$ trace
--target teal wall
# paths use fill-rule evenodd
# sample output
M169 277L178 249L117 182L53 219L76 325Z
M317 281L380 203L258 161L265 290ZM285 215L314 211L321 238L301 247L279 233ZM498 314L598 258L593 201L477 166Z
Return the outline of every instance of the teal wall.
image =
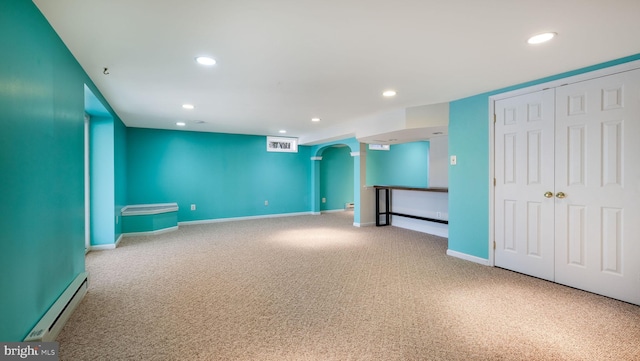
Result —
M117 240L123 232L120 211L128 204L127 195L127 144L126 140L127 128L117 117L114 121L114 197L115 195L113 212L111 217L112 223L115 218L115 230L114 239Z
M84 83L102 99L94 85L33 3L28 0L5 0L0 2L0 42L2 49L0 61L0 167L2 176L0 180L0 278L0 341L21 341L35 324L77 275L85 270L84 259Z
M90 154L91 224L90 228L91 238L91 245L105 245L114 244L122 233L120 218L120 210L127 205L126 150L126 128L120 120L111 117L91 116L90 123Z
M572 71L510 87L450 102L449 137L449 154L457 156L458 164L449 168L449 249L455 251L485 259L489 257L489 122L489 96L587 72L640 59L640 54Z
M91 223L90 227L91 237L91 245L100 245L113 244L115 241L115 231L113 217L115 193L114 162L114 122L112 118L97 117L93 116L90 120L90 183L91 195L90 199L91 217Z
M389 151L375 150L369 150L367 146L367 172L366 177L367 181L367 185L390 185L420 187L428 187L429 141L420 141L408 143L391 145Z
M353 158L350 154L351 152L350 148L345 146L339 147L333 146L325 149L322 153L322 159L320 163L320 197L326 199L326 203L321 203L321 210L331 210L344 209L346 202L354 202L354 176Z
M90 150L90 195L91 219L90 223L91 245L114 245L122 233L122 226L120 220L120 210L127 205L126 178L126 127L118 117L114 117L111 113L89 88L85 84L84 95L85 112L90 116L89 126L90 130L89 146Z
M178 218L179 222L302 212L310 212L309 186L311 170L310 147L300 146L298 153L266 152L266 136L257 136L180 131L128 128L126 137L127 157L127 198L129 204L140 204L177 202L179 207ZM190 204L196 204L196 211L190 211ZM270 203L264 206L265 199Z

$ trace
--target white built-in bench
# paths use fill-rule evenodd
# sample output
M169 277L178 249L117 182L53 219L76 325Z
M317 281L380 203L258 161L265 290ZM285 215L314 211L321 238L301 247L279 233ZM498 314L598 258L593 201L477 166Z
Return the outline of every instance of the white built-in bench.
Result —
M177 213L179 208L177 203L166 203L162 204L152 204L130 205L126 206L121 210L122 220L122 233L125 235L134 235L155 234L174 230L178 228L178 217Z

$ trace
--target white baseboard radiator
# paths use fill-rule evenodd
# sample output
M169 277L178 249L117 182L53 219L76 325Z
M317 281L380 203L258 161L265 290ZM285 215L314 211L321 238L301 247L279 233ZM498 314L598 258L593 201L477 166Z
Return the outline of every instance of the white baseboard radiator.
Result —
M26 342L49 342L54 341L77 306L86 294L88 286L87 272L82 272L76 278L67 288L54 304L49 309L24 340Z

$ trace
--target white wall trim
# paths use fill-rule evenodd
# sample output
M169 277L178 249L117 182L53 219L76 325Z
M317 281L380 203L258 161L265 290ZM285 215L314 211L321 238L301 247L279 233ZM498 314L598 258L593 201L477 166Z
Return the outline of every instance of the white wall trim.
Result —
M361 223L354 222L353 225L353 226L358 227L366 227L375 226L375 222L371 222Z
M255 216L239 217L227 218L213 219L192 221L188 221L178 222L178 225L190 225L201 224L216 223L237 221L270 218L275 218L306 215L320 214L321 213L307 212L298 212L296 213L289 213L275 214Z
M493 183L496 176L495 173L495 166L494 162L495 154L495 141L494 137L495 129L494 117L495 111L495 100L490 97L489 102L489 144L488 142L489 150L489 191L488 218L489 222L488 237L488 244L489 250L488 265L495 266L493 243L495 240L495 222L494 215L495 207L494 203L495 191L495 187Z
M321 212L310 212L311 215L321 215Z
M180 229L179 228L179 226L171 226L173 227L169 227L152 231L135 232L123 233L123 235L128 237L131 236L137 236L156 235L166 233Z
M322 159L322 157L320 156L317 156L309 158L313 161L321 161Z
M118 238L113 244L92 245L88 248L88 251L94 251L111 250L115 249L126 234L122 233Z
M489 219L489 240L488 244L489 254L489 259L485 261L491 266L495 265L495 252L493 248L493 242L495 239L495 220L493 216L495 211L493 178L495 177L495 166L494 162L495 152L494 148L495 144L494 134L495 128L493 119L495 110L495 102L504 99L562 86L633 70L640 68L640 60L633 61L580 74L552 81L493 95L489 97L489 112L488 116L489 120L489 207L488 211Z
M455 251L448 249L446 252L447 255L453 257L458 258L476 263L487 266L490 266L489 261L485 259L478 257Z
M362 154L359 152L352 152L349 154L353 157L359 156Z
M90 246L89 249L90 251L94 251L111 250L116 248L116 246L114 242L113 244L95 245Z
M341 208L339 209L327 210L323 210L320 212L321 214L324 213L329 213L344 212L348 210Z

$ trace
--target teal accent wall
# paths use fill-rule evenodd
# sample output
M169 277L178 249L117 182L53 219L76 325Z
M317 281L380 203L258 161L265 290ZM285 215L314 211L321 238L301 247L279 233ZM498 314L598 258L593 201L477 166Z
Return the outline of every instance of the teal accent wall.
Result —
M2 49L0 61L0 167L2 176L0 180L0 296L0 341L21 341L76 276L85 270L84 257L84 84L88 84L99 95L89 78L33 3L28 0L5 0L0 2L0 42Z
M640 59L640 54L635 55L533 81L450 102L449 136L449 155L457 155L458 165L449 166L449 242L448 246L450 250L485 259L489 258L489 97L493 95L600 69Z
M390 145L390 151L374 150L367 149L367 162L366 166L367 172L366 177L367 181L367 185L390 185L420 187L428 187L429 141L419 141L407 143Z
M311 181L310 147L300 146L298 153L266 152L266 136L260 136L132 128L128 128L126 137L127 157L127 198L129 204L167 203L176 202L179 207L178 218L179 222L303 212L310 212L309 185ZM196 211L189 210L191 203L196 205ZM265 200L270 204L265 207Z
M92 116L104 117L108 118L113 116L98 97L94 94L90 87L85 84L84 89L84 105L86 113Z
M320 199L325 198L327 203L321 203L321 210L331 210L344 209L346 202L354 202L354 169L353 165L354 161L349 147L344 146L340 147L333 146L325 149L322 153L322 159L320 162Z
M103 245L114 244L121 234L120 211L126 204L126 129L121 122L110 117L109 118L92 116L90 120L90 192L91 224L90 228L91 238L91 245Z
M114 244L122 233L121 229L120 214L121 209L127 205L126 182L126 127L118 117L114 118L102 103L86 85L84 95L85 112L90 115L89 127L90 131L89 147L90 151L90 231L91 245L105 245Z
M113 244L115 241L115 228L112 220L115 195L114 160L114 123L112 118L94 117L90 118L90 183L91 195L90 199L91 219L90 231L91 235L91 245L100 245Z
M119 118L114 118L114 197L114 207L112 210L112 222L115 218L115 230L114 238L116 242L123 232L122 230L121 213L121 209L125 207L128 203L127 196L127 143L126 139L127 131L126 127Z
M449 155L457 155L457 165L449 167L449 249L482 258L488 259L489 212L489 126L488 95L480 95L450 103L449 138Z

